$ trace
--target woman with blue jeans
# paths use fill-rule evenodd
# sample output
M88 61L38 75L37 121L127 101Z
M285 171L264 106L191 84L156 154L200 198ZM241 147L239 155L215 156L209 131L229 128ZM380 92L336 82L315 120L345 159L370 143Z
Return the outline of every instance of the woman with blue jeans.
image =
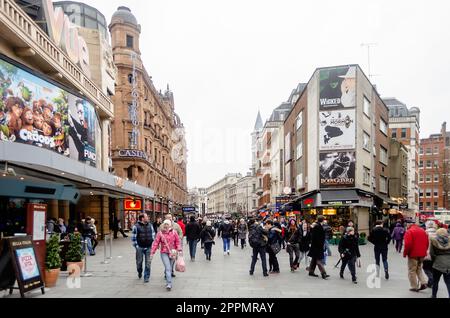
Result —
M218 236L222 235L224 255L228 254L229 256L230 254L230 245L231 237L233 233L233 227L230 223L229 220L225 220L223 224L220 225L218 232Z
M152 260L155 253L160 247L161 258L165 268L166 289L169 291L172 289L172 274L173 268L177 255L182 253L182 249L180 239L176 231L173 230L171 221L166 219L163 223L161 231L157 233L155 240L153 243L151 251L150 260Z

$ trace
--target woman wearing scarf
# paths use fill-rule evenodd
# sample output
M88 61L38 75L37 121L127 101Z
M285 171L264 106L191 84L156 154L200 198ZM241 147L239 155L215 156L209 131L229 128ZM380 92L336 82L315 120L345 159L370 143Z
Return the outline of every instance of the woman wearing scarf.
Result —
M432 299L437 297L438 287L441 276L443 276L448 292L450 299L450 252L449 235L446 229L442 228L436 231L436 237L429 240L431 241L430 248L430 255L433 262L432 270L433 274Z

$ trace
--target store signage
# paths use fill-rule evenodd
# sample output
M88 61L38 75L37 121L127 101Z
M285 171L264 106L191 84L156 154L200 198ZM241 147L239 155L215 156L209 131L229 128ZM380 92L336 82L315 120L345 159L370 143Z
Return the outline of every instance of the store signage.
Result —
M89 53L87 45L84 39L79 35L77 26L70 22L69 18L60 7L54 8L52 0L42 0L44 13L47 23L48 31L49 35L57 46L61 47L67 54L72 61L80 66L85 74L90 77L89 57Z
M400 204L399 207L400 209L404 210L408 209L408 204Z
M196 210L196 208L194 207L182 207L182 211L185 212L195 212Z
M307 207L311 207L314 203L314 199L310 198L311 199L305 199L303 202L303 204Z
M124 150L119 150L119 157L136 158L145 159L143 160L148 160L148 157L146 153L142 151L138 150L122 149Z
M141 200L125 199L124 202L124 209L126 210L130 210L135 211L142 210L142 202Z
M352 203L357 203L360 201L358 200L343 200L339 201L324 201L321 203L336 206L345 205L354 204Z

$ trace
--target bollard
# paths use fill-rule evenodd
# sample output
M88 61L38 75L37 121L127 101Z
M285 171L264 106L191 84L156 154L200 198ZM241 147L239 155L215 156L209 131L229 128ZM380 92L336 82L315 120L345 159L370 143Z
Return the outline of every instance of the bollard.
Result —
M107 249L107 235L109 234L105 234L104 237L104 259L102 263L103 264L109 264L109 262L107 260L107 255L106 257Z
M111 235L111 231L110 234L110 254L108 258L108 259L112 259L112 248L113 236Z
M92 276L92 274L87 272L87 254L88 252L87 241L86 239L83 241L84 245L85 258L84 267L84 273L80 276L87 277Z

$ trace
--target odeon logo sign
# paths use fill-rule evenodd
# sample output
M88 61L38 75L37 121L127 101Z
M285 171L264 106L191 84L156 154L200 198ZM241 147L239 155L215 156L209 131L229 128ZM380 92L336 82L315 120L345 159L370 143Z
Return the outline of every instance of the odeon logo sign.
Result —
M49 35L56 44L64 50L72 61L80 66L85 74L90 78L89 57L89 53L87 45L85 41L78 33L77 26L70 22L69 18L60 7L54 8L52 0L42 0L45 17L47 22Z

